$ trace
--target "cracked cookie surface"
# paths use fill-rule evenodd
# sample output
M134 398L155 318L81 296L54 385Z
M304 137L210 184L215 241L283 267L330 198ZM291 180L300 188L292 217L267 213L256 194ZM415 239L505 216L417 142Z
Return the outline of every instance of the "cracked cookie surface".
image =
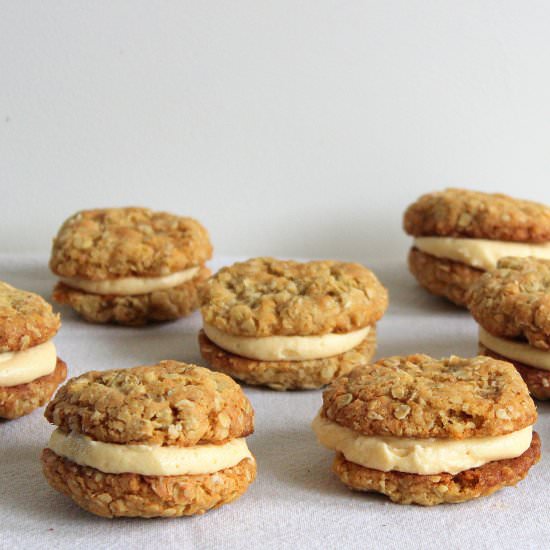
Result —
M207 231L197 220L164 212L156 212L146 208L129 207L88 210L78 212L64 222L53 242L50 264L51 271L62 277L78 277L90 280L105 280L131 276L144 277L159 277L202 264L212 256L212 248Z
M550 208L543 204L514 198L501 194L492 194L468 190L451 188L443 191L425 194L408 207L404 215L404 230L414 237L427 236L486 239L522 242L541 243L550 241Z
M233 438L243 437L253 432L253 411L250 403L238 384L225 374L212 372L208 369L175 361L163 361L156 365L106 371L92 371L70 380L60 389L45 411L46 418L65 432L75 431L99 441L126 444L160 444L186 447L202 443L221 443Z
M467 297L467 304L473 316L482 327L495 336L507 338L525 338L531 346L545 350L550 350L550 260L531 258L515 258L509 257L499 260L496 269L483 275L469 290Z
M331 261L301 262L268 258L255 258L223 268L208 281L204 288L201 311L205 322L228 334L259 337L275 335L303 336L350 332L373 324L382 317L388 302L388 293L370 270L360 264Z
M453 356L441 360L418 354L402 357L389 357L372 364L355 368L349 374L334 381L323 393L322 416L364 435L383 435L414 438L439 438L460 439L476 437L504 435L532 425L537 419L536 408L521 377L510 363L481 356L466 359Z

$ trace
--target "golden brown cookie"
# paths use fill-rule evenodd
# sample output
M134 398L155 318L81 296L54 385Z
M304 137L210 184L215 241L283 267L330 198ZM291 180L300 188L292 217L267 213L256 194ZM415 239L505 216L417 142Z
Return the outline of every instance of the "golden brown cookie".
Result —
M412 236L438 236L538 243L550 242L550 208L542 204L514 198L501 194L492 194L462 189L451 188L438 192L429 193L422 196L406 210L404 217L404 230Z
M275 390L310 389L320 388L338 377L346 374L355 366L368 363L374 355L376 348L376 332L374 328L363 341L356 348L341 354L326 358L301 361L297 364L293 361L260 361L239 356L222 349L211 341L201 329L199 336L199 344L202 356L215 369L225 373L247 384L266 386Z
M541 448L539 435L534 431L531 445L523 454L516 458L490 462L482 466L466 470L454 475L446 473L434 475L420 475L391 471L385 472L364 467L346 460L341 453L337 455L333 464L333 470L343 483L353 490L385 494L394 502L402 504L414 504L429 506L445 503L458 503L489 495L506 486L514 486L525 478L530 468L540 460Z
M67 373L67 369L66 364L58 357L55 370L51 373L29 382L8 387L4 386L0 386L0 418L10 419L14 419L30 413L37 408L41 407L47 403L59 385L66 379Z
M52 338L57 332L61 324L59 315L53 313L51 305L38 295L31 292L18 289L4 282L0 282L0 352L19 351L41 344Z
M550 400L550 371L537 368L530 366L516 360L507 358L493 351L479 343L479 353L485 355L504 361L512 363L518 371L529 389L532 396L539 400Z
M331 333L344 333L372 325L381 318L387 307L388 293L371 271L360 264L331 261L300 262L267 258L255 258L223 268L210 279L205 287L201 310L204 321L231 335L260 337L276 335L297 336L319 335Z
M54 292L54 299L72 307L88 321L100 323L116 323L126 325L142 325L149 322L172 320L188 314L198 307L198 292L210 273L204 264L212 255L212 248L207 231L197 220L164 212L157 212L144 208L131 207L89 210L78 212L64 223L54 239L49 267L61 280Z
M203 317L204 328L199 337L201 352L206 361L215 368L249 384L266 386L278 390L318 388L350 370L353 366L366 363L372 358L376 347L376 323L382 316L388 304L388 293L371 271L360 264L331 261L301 262L268 258L255 258L223 268L206 283L202 296L201 312Z
M15 288L7 283L0 282L0 418L13 419L29 413L46 403L57 387L66 378L66 364L57 357L55 346L51 340L61 325L59 315L53 313L51 306L39 295Z
M72 288L62 283L58 283L53 292L53 297L56 302L70 306L87 321L95 323L114 323L129 326L139 326L152 322L170 321L188 315L197 309L200 304L200 292L202 283L207 280L210 274L210 270L202 266L196 278L175 287L141 295L122 296L93 294Z
M250 403L238 385L228 376L200 367L174 361L163 361L156 365L98 372L90 372L71 380L60 389L46 410L45 417L58 426L42 455L43 471L51 486L70 497L87 511L107 517L117 516L164 517L199 514L233 500L242 494L255 477L256 463L245 443L245 437L253 432L254 414Z
M418 354L402 357L390 357L369 365L358 367L347 375L334 381L323 393L323 413L328 419L365 435L384 435L401 437L462 439L476 437L503 435L532 425L536 419L536 409L521 378L509 363L481 356L470 358L451 357L438 360L426 355Z
M131 276L152 277L165 275L204 263L211 257L212 249L206 229L196 220L163 212L156 212L146 208L128 207L87 210L79 212L65 221L54 239L49 267L56 274L63 277L80 277L84 279L99 280Z
M195 515L231 502L241 496L255 479L256 471L255 463L247 459L232 467L220 471L213 475L147 476L132 473L118 474L106 474L96 469L79 465L57 455L49 449L44 449L41 457L44 473L51 486L60 492L70 497L83 509L102 517L174 517Z
M312 426L321 444L337 452L333 468L342 481L352 489L383 493L395 502L431 505L447 502L459 502L487 495L503 487L517 484L540 458L540 439L531 429L537 418L536 408L521 377L510 363L483 356L467 359L454 357L435 359L425 355L386 358L374 364L357 367L348 374L334 381L323 393L323 405Z
M466 302L465 296L468 289L483 273L481 269L474 268L463 263L443 258L439 258L421 251L414 247L409 251L408 262L409 270L416 278L422 287L426 288L431 294L444 297L459 306L465 306Z
M504 258L498 261L497 269L487 273L470 289L467 299L469 308L476 321L490 333L500 337L526 339L532 347L550 351L550 261L533 258Z
M421 197L406 210L403 223L405 231L415 238L408 260L410 270L421 285L433 294L444 297L463 307L466 302L465 294L471 284L477 280L485 270L494 268L498 258L512 254L525 257L531 255L546 257L550 254L550 208L544 205L499 194L493 194L457 189L447 189L440 192L430 193Z

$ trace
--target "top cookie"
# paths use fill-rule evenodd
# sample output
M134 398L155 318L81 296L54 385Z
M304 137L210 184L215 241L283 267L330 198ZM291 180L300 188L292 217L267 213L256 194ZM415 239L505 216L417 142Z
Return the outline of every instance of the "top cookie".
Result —
M163 361L156 365L98 372L93 371L68 381L57 393L46 409L45 417L66 432L74 431L89 436L97 441L125 444L155 444L186 447L204 443L221 443L234 438L243 437L253 432L253 411L250 403L238 384L226 375L204 368L175 361Z
M550 260L531 258L517 258L509 257L499 260L496 269L486 273L469 288L467 295L467 305L477 322L489 332L497 336L513 338L526 338L532 346L550 351Z
M59 315L53 313L51 305L38 295L31 292L18 289L4 282L0 282L0 352L20 351L44 343L53 337L59 329L61 324Z
M322 414L332 421L365 435L390 436L417 438L441 438L460 439L476 437L504 435L531 425L536 421L537 415L535 406L521 377L510 363L483 356L466 359L453 356L441 360L418 354L404 357L392 357L381 360L374 364L357 367L349 374L336 380L324 391Z
M61 277L77 277L93 280L101 280L132 276L156 277L162 276L201 264L211 257L212 249L206 229L196 220L163 212L155 212L145 208L128 207L81 211L65 221L54 240L50 262L50 269Z
M370 270L359 264L333 261L314 261L305 263L267 258L257 258L223 268L207 282L204 291L201 311L205 322L231 335L260 337L274 335L318 335L334 332L339 333L353 331L374 323L383 315L388 303L388 293Z
M435 236L459 238L471 238L521 242L540 243L550 241L550 208L542 204L513 198L502 194L491 194L459 189L447 189L443 191L431 193L421 196L416 202L409 206L404 215L404 228L407 233L415 237L426 236Z

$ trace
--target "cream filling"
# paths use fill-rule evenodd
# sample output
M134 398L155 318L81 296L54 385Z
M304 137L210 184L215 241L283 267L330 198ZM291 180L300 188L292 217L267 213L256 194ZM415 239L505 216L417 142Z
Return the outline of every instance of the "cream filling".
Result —
M130 277L107 280L89 280L75 277L67 278L60 278L61 282L70 287L82 290L89 293L105 295L139 295L172 288L192 279L198 274L200 267L196 266L191 268L164 276L158 277Z
M276 336L258 337L236 336L224 333L212 325L205 323L203 328L205 333L211 341L223 349L240 356L263 361L300 361L330 357L349 351L361 343L366 337L370 330L369 326L356 331L340 334L332 333L319 336Z
M438 237L419 237L414 239L413 245L420 250L437 257L457 261L479 269L488 270L494 269L499 259L506 256L525 257L532 256L544 259L550 259L550 243L536 244L480 239L469 239Z
M479 341L489 349L509 359L518 361L532 367L548 371L550 371L550 352L533 347L526 343L519 342L494 336L480 326L479 329Z
M22 351L0 353L0 386L9 387L27 383L51 373L55 370L57 361L56 347L51 339L49 341Z
M103 472L112 474L133 473L144 475L161 476L208 474L235 466L244 459L252 457L244 438L233 439L221 445L207 444L185 447L150 445L129 445L100 442L83 435L74 433L66 434L57 428L52 434L47 447L55 453L80 465L94 468Z
M347 460L365 467L381 471L396 471L424 475L431 475L445 472L455 474L468 469L481 466L492 461L514 458L524 453L530 447L532 436L532 426L503 436L472 438L461 440L438 439L434 438L424 439L402 438L390 436L365 436L331 421L318 415L313 422L312 427L319 441L323 446L342 453Z

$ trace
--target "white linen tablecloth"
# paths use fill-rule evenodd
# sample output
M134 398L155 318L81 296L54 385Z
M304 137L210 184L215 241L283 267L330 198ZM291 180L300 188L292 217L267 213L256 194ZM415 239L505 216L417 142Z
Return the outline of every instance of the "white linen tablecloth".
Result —
M244 387L256 411L256 430L248 443L258 462L258 478L245 495L235 502L197 517L174 519L100 519L80 509L71 500L50 488L42 476L39 456L52 430L39 410L16 421L0 422L0 549L56 548L60 549L109 548L390 548L456 549L463 548L550 548L550 405L539 404L538 431L543 441L543 459L516 488L506 488L489 497L456 505L445 505L429 508L391 504L385 497L350 492L330 471L333 453L319 446L309 426L321 403L321 391L282 392ZM375 261L366 257L363 262L374 270L390 292L390 308L378 326L378 356L423 352L436 356L454 355L474 356L477 348L476 326L468 313L423 292L408 273L404 261ZM63 325L55 340L59 355L67 362L70 377L86 371L129 367L170 358L203 365L196 339L201 320L198 313L180 321L138 329L91 325L80 320L68 309L62 307ZM47 269L47 258L2 255L0 259L0 278L18 287L38 292L48 299L55 280ZM215 269L235 259L225 257L211 263Z

